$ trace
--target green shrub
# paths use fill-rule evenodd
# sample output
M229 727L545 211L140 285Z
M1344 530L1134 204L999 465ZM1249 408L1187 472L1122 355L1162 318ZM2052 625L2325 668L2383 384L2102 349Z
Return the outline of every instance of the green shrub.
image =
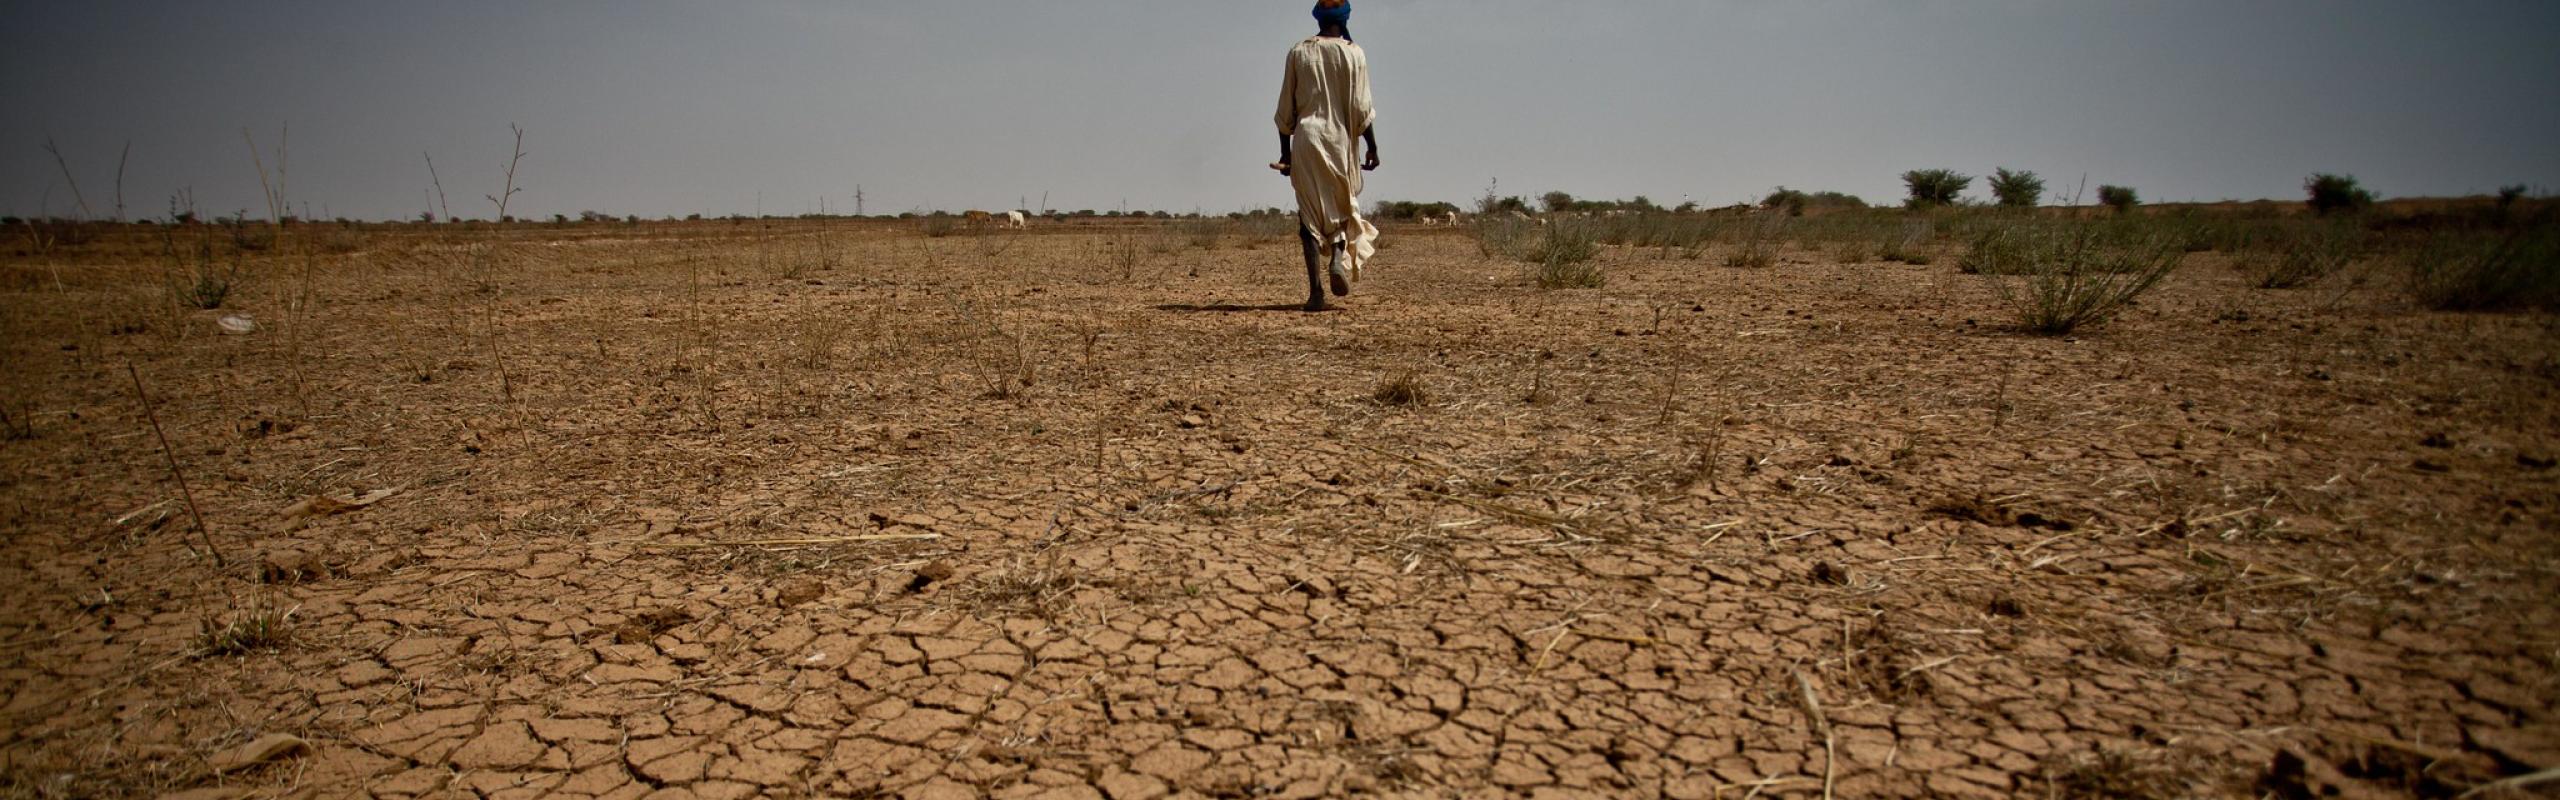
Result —
M2130 212L2139 203L2138 194L2134 188L2112 185L2103 185L2099 187L2097 196L2099 203L2121 214Z
M2001 248L2013 248L1990 265L2008 272L1989 277L1999 295L2010 305L2022 330L2055 336L2106 322L2174 271L2185 255L2175 240L2150 231L2105 228L2093 223L2077 222L2051 225L2019 225L1998 235Z
M2323 215L2341 212L2357 213L2369 210L2376 198L2371 192L2361 187L2354 176L2319 173L2306 179L2305 186L2309 205L2314 212Z
M1973 178L1947 169L1908 170L1902 177L1910 194L1905 206L1913 208L1927 208L1955 204L1959 196L1970 184Z
M2012 171L2006 168L1998 168L1988 182L1998 205L2009 208L2030 208L2040 206L2046 183L2032 171Z
M2560 309L2560 227L2546 224L2506 233L2470 232L2440 234L2416 250L2411 257L2410 291L2414 297L2432 309L2456 311L2491 311L2529 308Z

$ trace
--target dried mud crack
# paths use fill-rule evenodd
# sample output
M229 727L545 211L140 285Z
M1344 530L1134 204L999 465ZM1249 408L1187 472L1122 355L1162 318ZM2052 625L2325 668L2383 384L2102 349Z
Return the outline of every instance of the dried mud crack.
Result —
M1757 271L1613 248L1605 290L1539 292L1447 231L1404 230L1341 312L1318 316L1255 310L1290 288L1283 241L1153 253L1130 281L1100 262L1129 227L1044 227L989 247L886 225L834 232L844 267L788 277L758 271L758 233L710 223L509 232L503 276L485 292L441 268L447 240L386 230L318 282L295 366L278 334L217 335L209 317L133 313L161 278L139 243L90 249L60 277L3 290L7 394L37 412L36 429L1 446L0 796L757 797L2175 797L2448 796L2560 765L2560 541L2559 417L2549 317L2420 314L2369 295L2246 294L2256 316L2321 320L2287 328L2208 325L2248 289L2228 269L2191 268L2102 333L2071 340L2010 336L1967 324L1997 300L1950 265L1838 264L1817 253ZM147 380L227 571L203 554L125 377L129 361ZM243 767L210 760L278 732L308 743ZM366 497L398 491L327 515L284 513L306 497ZM285 302L274 285L237 300L253 311Z

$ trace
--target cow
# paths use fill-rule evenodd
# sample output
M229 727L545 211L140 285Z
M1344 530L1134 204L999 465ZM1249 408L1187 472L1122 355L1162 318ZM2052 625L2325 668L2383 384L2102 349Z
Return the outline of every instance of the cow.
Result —
M1012 229L1022 229L1027 227L1027 219L1025 213L1019 210L1006 212L1005 227Z
M963 213L964 222L973 227L983 226L992 222L992 216L989 212L978 210L968 210Z

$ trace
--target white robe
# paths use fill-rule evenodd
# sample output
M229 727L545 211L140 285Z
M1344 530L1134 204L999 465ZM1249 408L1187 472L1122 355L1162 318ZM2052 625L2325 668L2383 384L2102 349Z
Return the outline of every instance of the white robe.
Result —
M1343 39L1314 37L1297 44L1289 53L1275 120L1280 133L1291 136L1291 179L1298 202L1301 224L1323 243L1345 243L1345 266L1356 279L1362 266L1374 253L1378 230L1359 215L1359 196L1363 184L1358 155L1358 141L1375 120L1364 52L1356 44Z

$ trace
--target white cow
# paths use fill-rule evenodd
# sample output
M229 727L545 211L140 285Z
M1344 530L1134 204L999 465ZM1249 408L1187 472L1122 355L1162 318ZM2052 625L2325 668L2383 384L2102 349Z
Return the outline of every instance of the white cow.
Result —
M1022 229L1027 227L1026 215L1022 211L1016 210L1007 212L1006 227L1013 229Z

